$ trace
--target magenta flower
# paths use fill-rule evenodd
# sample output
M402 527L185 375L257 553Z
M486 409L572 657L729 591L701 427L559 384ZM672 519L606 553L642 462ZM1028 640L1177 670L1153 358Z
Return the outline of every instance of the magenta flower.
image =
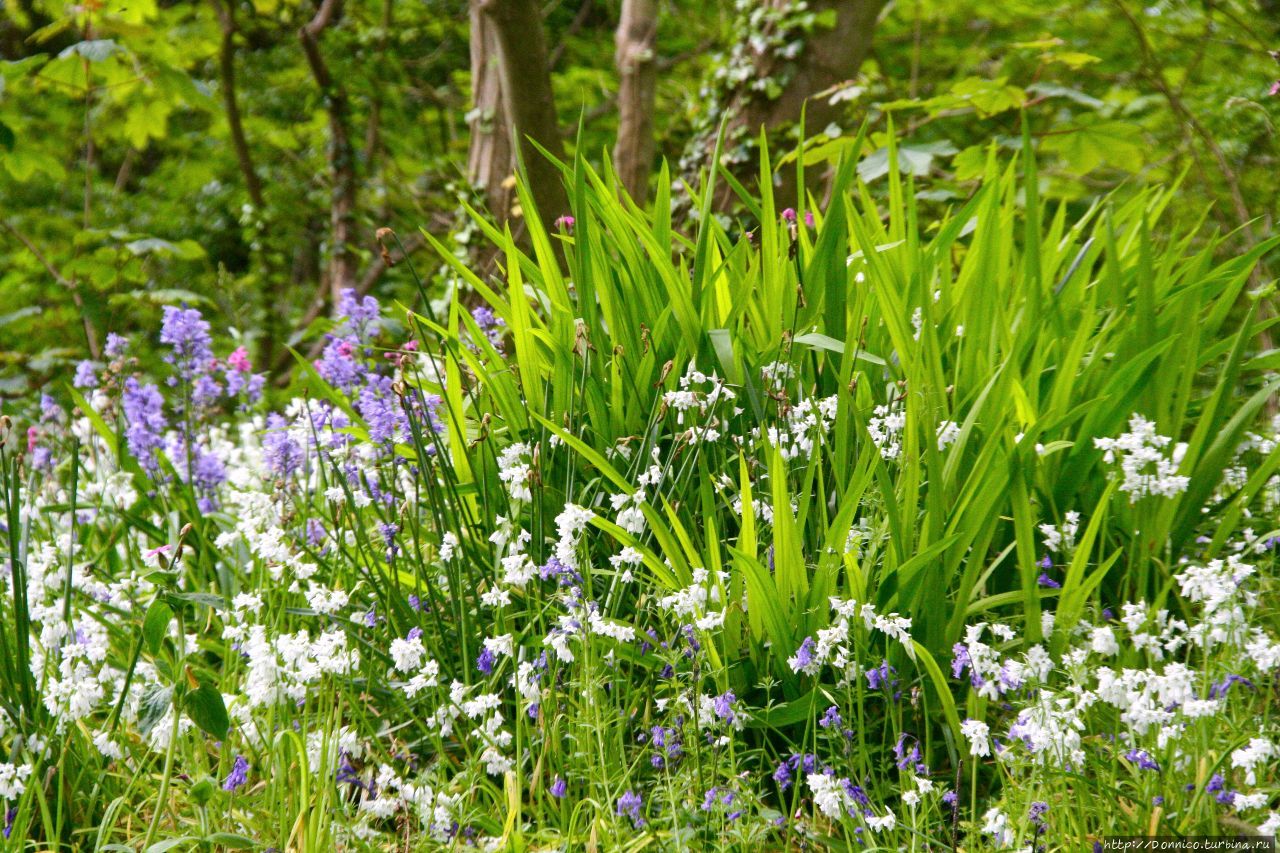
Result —
M240 346L227 356L226 360L228 365L235 370L242 373L251 371L252 366L246 350L244 346Z

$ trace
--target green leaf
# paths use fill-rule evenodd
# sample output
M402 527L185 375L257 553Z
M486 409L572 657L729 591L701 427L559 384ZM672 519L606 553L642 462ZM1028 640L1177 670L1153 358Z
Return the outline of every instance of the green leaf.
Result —
M218 610L226 609L226 601L220 596L211 593L181 592L169 593L167 597L171 602L183 602L202 605Z
M143 623L143 635L146 647L151 655L156 655L159 651L173 615L172 609L162 599L158 598L152 601L146 612Z
M229 729L229 719L222 696L214 686L202 683L198 688L188 694L185 701L186 711L196 725L209 734L221 740L225 738Z
M123 47L113 40L109 39L98 39L78 42L69 46L59 53L58 58L62 59L74 56L78 56L93 62L99 62L108 58L117 53L125 51Z
M190 791L190 796L193 802L202 807L208 804L216 793L217 789L215 781L209 776L205 776L191 786Z
M1083 175L1103 165L1107 165L1131 172L1136 171L1142 166L1146 147L1138 127L1128 122L1108 121L1082 127L1072 131L1046 137L1042 143L1042 150L1056 153L1061 157L1067 170L1074 174Z
M915 177L923 177L929 174L935 158L956 155L957 149L948 141L944 140L927 144L903 145L897 148L898 169L904 174L909 174ZM889 148L881 148L864 158L858 165L858 175L865 182L869 183L889 173Z
M205 842L219 846L229 850L248 850L255 849L260 846L258 842L244 836L226 832L216 832L205 837Z
M1068 87L1045 82L1037 82L1028 86L1027 91L1032 94L1044 98L1063 98L1097 111L1106 105L1103 101L1078 90Z
M155 843L146 848L145 853L165 853L178 847L183 844L196 842L200 840L193 836L183 836L178 838L166 839Z
M950 91L952 95L973 106L980 116L986 117L1012 109L1020 108L1026 101L1026 92L1019 87L1007 85L1006 78L990 79L971 77L958 82L952 86Z

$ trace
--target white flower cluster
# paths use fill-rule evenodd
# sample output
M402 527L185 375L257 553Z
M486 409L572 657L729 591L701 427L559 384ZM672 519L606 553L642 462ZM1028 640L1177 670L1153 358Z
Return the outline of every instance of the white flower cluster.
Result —
M27 764L0 763L0 801L9 800L16 800L26 791L26 782L32 774L32 766Z
M905 414L898 404L876 406L874 416L869 420L867 428L873 442L879 450L882 457L887 460L893 460L899 458L902 452L901 435L906 423Z
M1190 477L1176 474L1187 449L1186 443L1178 443L1166 457L1164 450L1173 439L1157 434L1155 424L1136 413L1129 420L1129 432L1114 438L1094 438L1095 447L1105 451L1104 460L1110 464L1119 461L1123 477L1120 489L1129 494L1131 503L1135 503L1143 497L1156 496L1171 498L1187 490Z
M722 435L723 419L712 414L719 409L721 416L736 415L739 411L733 404L737 394L713 372L709 375L699 370L691 363L679 382L679 389L664 393L662 400L665 409L676 412L676 424L684 428L687 420L689 428L681 434L681 438L691 444L717 441ZM727 405L727 412L721 408L722 404Z
M1069 554L1073 551L1075 544L1075 538L1079 528L1080 514L1075 511L1068 511L1065 515L1065 519L1058 527L1047 523L1039 525L1039 529L1044 538L1044 546L1048 551L1056 553Z
M530 445L523 443L514 443L503 450L497 461L499 479L506 485L512 501L527 502L532 500L530 485L532 474L532 457Z
M429 786L404 780L389 765L381 764L378 770L374 784L363 792L359 805L360 810L378 818L388 818L402 811L416 813L423 828L433 841L444 844L450 841L454 818L462 799L460 795L448 795Z
M816 632L815 638L806 638L800 649L787 661L793 671L811 675L817 674L823 665L830 665L841 674L840 685L847 684L864 672L855 655L855 640L852 630L854 620L860 620L867 632L874 630L902 644L908 655L914 659L915 651L910 632L911 620L896 613L885 615L878 614L870 603L859 604L855 600L832 597L829 601L834 621L830 626Z
M839 403L835 395L819 399L811 398L802 400L795 405L786 408L781 423L769 425L765 431L769 444L777 448L785 460L805 458L812 454L815 438L829 436L834 425Z
M725 618L724 604L721 600L721 589L728 580L728 573L721 571L714 580L706 568L699 567L692 570L692 585L658 599L660 606L674 613L679 619L692 623L700 630L711 630L722 625Z
M948 420L943 420L938 426L936 430L937 450L943 451L958 439L961 431L960 427L956 422Z

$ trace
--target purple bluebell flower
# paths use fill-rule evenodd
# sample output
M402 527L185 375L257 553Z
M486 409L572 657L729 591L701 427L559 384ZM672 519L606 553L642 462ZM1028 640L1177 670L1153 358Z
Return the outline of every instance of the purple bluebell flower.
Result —
M471 310L472 317L476 324L492 346L499 351L506 326L505 322L494 314L488 306L480 305Z
M864 673L869 685L870 689L875 690L881 689L888 686L892 686L896 684L896 679L891 679L891 674L897 671L888 664L887 660L883 660L880 666L869 669Z
M953 645L953 652L952 669L953 677L958 679L971 664L971 660L967 646L961 643L957 643Z
M780 762L772 775L772 777L779 786L782 791L786 791L792 784L792 773L786 761Z
M317 547L323 543L328 535L327 531L322 523L317 518L311 518L306 521L305 530L306 540L308 545L313 548Z
M904 732L899 737L893 749L897 769L904 770L913 765L918 765L921 755L918 741L912 736ZM905 745L909 738L913 744L909 753L906 749Z
M554 797L562 798L567 794L567 782L557 774L548 792Z
M173 366L181 378L191 380L199 373L205 370L212 357L210 326L198 310L166 306L164 310L160 340L172 347L172 352L164 359Z
M196 448L193 455L191 481L201 493L198 503L201 512L211 512L217 509L216 489L226 481L227 476L223 462L217 454L205 448Z
M195 377L191 386L191 401L197 408L212 406L223 392L222 386L208 373L202 373Z
M359 296L353 288L347 288L341 292L337 309L337 315L346 321L347 325L359 340L366 341L375 335L378 330L380 311L378 301L372 296Z
M1234 674L1228 674L1222 681L1213 685L1209 691L1210 698L1225 698L1233 685L1240 684L1251 690L1256 689L1253 683L1249 680L1241 676Z
M331 385L345 392L349 392L356 387L364 371L357 358L358 343L355 339L344 337L332 337L326 344L319 359L314 362L314 366L319 374Z
M341 750L339 758L339 765L335 774L335 781L340 784L350 784L368 790L371 796L374 792L374 783L370 782L367 787L350 760L350 754L345 750Z
M816 645L813 637L806 637L796 652L794 657L795 669L803 669L811 665L814 661L814 653Z
M643 807L643 799L641 795L628 789L616 802L615 813L619 816L629 816L634 826L638 828L646 823L640 813Z
M408 435L407 420L399 398L394 391L391 376L371 375L359 394L356 405L361 415L367 423L369 439L376 444L388 444L394 442L399 436Z
M732 691L728 691L723 694L714 698L713 703L713 709L717 717L723 721L732 724L737 718L733 708L733 704L736 698Z
M262 440L265 460L272 473L281 478L288 478L301 469L304 457L303 448L291 435L286 421L283 416L273 413L267 416L267 430Z
M73 386L77 388L96 388L98 384L97 368L94 362L87 360L82 360L77 365L73 380Z
M1040 586L1048 588L1057 589L1061 589L1061 584L1057 581L1051 578L1046 572L1042 572L1037 578L1037 582Z
M836 705L829 706L819 721L819 725L825 729L835 726L838 727L842 725L842 718Z
M125 437L130 452L139 462L145 471L154 478L159 474L159 464L155 453L162 445L164 432L168 424L163 411L164 400L155 384L141 385L135 377L129 377L124 384L122 402L126 426Z
M870 801L864 790L860 786L853 783L847 778L839 778L839 783L851 799L859 806L866 807L870 805Z
M113 332L107 334L104 350L104 354L109 358L117 358L124 354L129 345L129 340L125 337Z
M1134 748L1128 751L1125 755L1126 759L1136 764L1140 769L1144 770L1159 771L1159 766L1145 750Z
M245 757L241 755L237 755L234 760L232 769L226 778L222 786L223 790L230 792L234 792L247 783L248 777L249 763Z
M482 649L476 661L476 669L483 674L487 676L492 674L497 658L493 651L487 647Z

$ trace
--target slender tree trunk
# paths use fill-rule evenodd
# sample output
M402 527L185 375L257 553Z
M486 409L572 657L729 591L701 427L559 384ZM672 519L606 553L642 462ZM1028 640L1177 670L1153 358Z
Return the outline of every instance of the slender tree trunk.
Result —
M503 99L515 139L515 145L540 217L548 228L555 219L569 212L567 197L559 168L538 149L538 145L557 160L564 157L550 76L546 43L538 4L532 0L480 0L480 7L495 28Z
M354 248L356 197L355 155L349 128L349 106L345 89L334 80L319 47L319 37L341 11L342 0L322 0L314 18L299 29L299 35L312 75L322 94L329 117L330 134L328 156L332 189L330 208L330 256L328 275L331 304L336 308L341 290L356 287L358 261Z
M774 47L762 52L749 47L750 72L726 84L729 88L717 94L720 115L728 116L726 128L727 150L754 149L752 143L763 127L770 132L800 121L803 111L806 136L820 131L843 115L841 104L832 104L825 91L856 76L871 47L875 24L886 0L812 0L808 9L819 17L834 15L834 24L829 28L819 27L804 37L803 49L794 58L781 55ZM688 175L710 165L718 125L705 137L694 142L695 148L685 162ZM779 208L797 205L798 195L794 171L787 168L776 177L775 202ZM772 14L751 17L764 21L765 28L778 28L795 5L792 0L765 0ZM740 179L749 182L759 171L755 153L724 164ZM758 81L771 78L784 80L782 90L772 98L755 85ZM718 207L727 206L733 194L721 181L717 195ZM750 44L769 44L771 40L753 37L773 34L747 32L743 35ZM811 190L821 175L813 169L805 175Z
M499 61L499 45L495 25L483 11L481 0L472 0L470 7L470 40L472 107L469 120L470 138L468 161L468 176L471 184L483 192L489 212L502 223L509 218L514 191L515 158L511 142L512 134L504 100Z
M658 16L657 0L624 0L616 36L616 62L620 80L618 100L619 126L613 157L615 169L622 184L636 202L643 205L646 199L649 175L654 155L653 120L657 74L655 51Z
M243 126L236 90L235 55L236 50L234 40L237 30L234 14L234 0L212 0L219 19L222 35L219 54L220 85L231 141L249 198L260 214L264 206L261 183L254 166Z

